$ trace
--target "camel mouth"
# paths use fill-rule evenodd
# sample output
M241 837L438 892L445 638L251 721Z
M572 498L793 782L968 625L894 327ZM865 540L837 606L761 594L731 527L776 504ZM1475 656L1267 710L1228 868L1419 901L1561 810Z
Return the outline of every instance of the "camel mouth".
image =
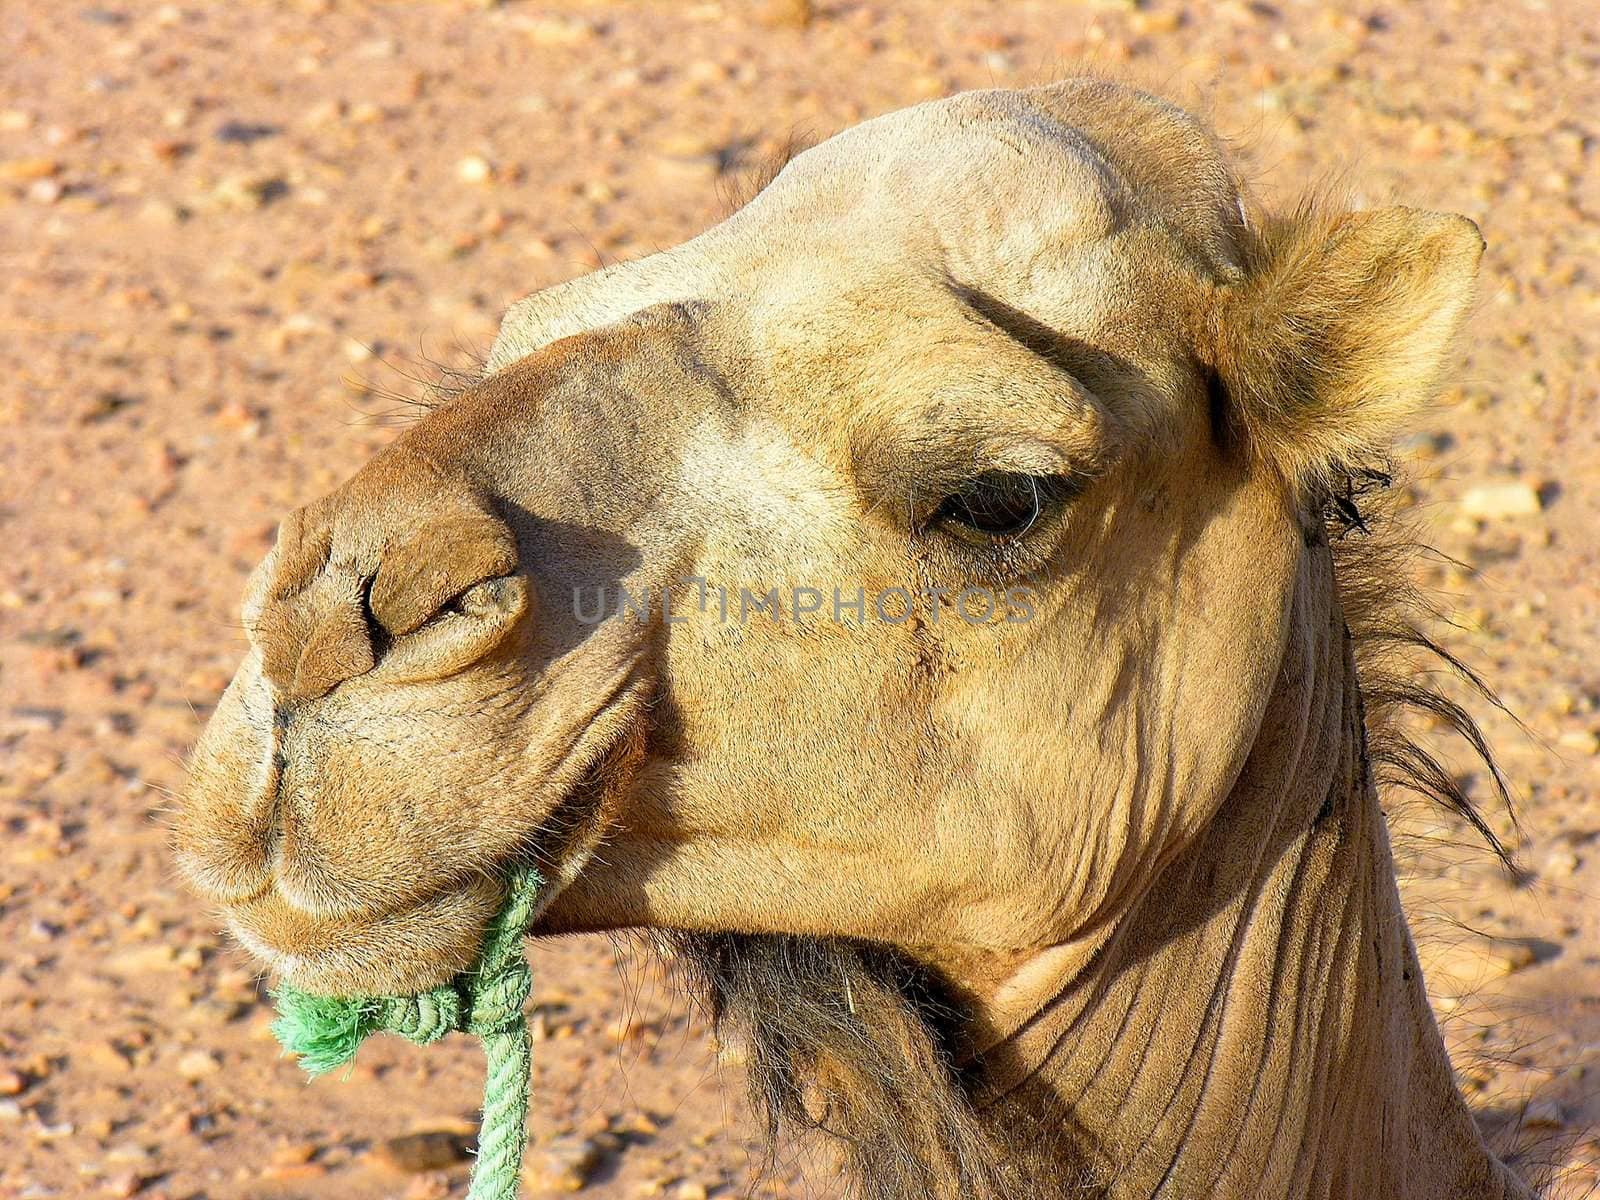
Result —
M485 929L504 899L504 881L518 865L533 865L545 880L529 934L539 934L539 915L588 865L616 823L619 794L638 756L637 714L643 710L643 685L635 682L615 691L550 782L558 798L535 828L511 852L452 877L423 894L383 908L335 915L306 908L280 887L269 885L225 903L224 919L240 946L294 988L327 994L409 994L443 984L475 962Z
M476 957L483 931L501 901L501 888L495 879L484 877L445 887L421 900L371 918L327 920L310 916L274 890L229 906L225 914L229 930L245 950L293 987L330 995L407 994L438 986L469 966Z
M539 900L539 913L585 867L611 824L605 812L603 774L586 775L556 806L529 840L529 851L511 857L476 876L451 882L421 897L380 912L334 918L309 912L277 888L268 887L247 898L227 904L226 923L238 943L282 980L298 989L325 994L409 994L441 985L473 965L486 928L504 899L503 880L517 863L533 863L548 882Z

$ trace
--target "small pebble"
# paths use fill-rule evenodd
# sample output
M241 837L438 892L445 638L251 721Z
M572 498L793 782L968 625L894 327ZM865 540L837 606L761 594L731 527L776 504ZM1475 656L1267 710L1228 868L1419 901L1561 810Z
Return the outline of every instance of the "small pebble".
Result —
M403 1200L448 1200L452 1193L450 1177L443 1172L429 1172L412 1177L403 1195Z
M458 162L456 168L457 178L462 182L470 184L481 184L489 181L493 174L493 167L487 159L480 155L469 155Z
M271 1162L278 1165L296 1165L308 1162L316 1155L318 1148L315 1143L300 1141L282 1143L274 1149L271 1156Z
M811 24L816 15L813 0L764 0L756 7L755 16L758 23L769 28L786 28L803 29Z
M30 157L0 161L0 181L13 181L18 182L49 178L59 173L61 165L58 160L41 157Z
M193 1081L218 1073L222 1066L220 1059L211 1052L197 1049L185 1053L176 1061L175 1068L178 1074L185 1079Z
M248 145L277 135L280 131L279 127L267 124L243 122L230 120L218 127L213 136L218 142Z
M145 1177L138 1172L129 1170L107 1177L102 1184L102 1193L118 1200L125 1200L138 1194L144 1187L147 1181Z
M559 1192L576 1192L583 1189L601 1157L601 1147L595 1140L568 1135L555 1138L533 1155L532 1172L547 1189Z
M1479 485L1466 492L1461 501L1461 511L1465 516L1486 520L1535 515L1542 511L1543 505L1538 489L1524 482Z
M1566 1113L1559 1104L1548 1100L1536 1100L1530 1102L1522 1114L1521 1125L1524 1129L1542 1129L1557 1130L1563 1128L1567 1122Z
M428 1130L390 1138L373 1149L372 1158L380 1165L405 1174L416 1174L443 1169L467 1161L470 1156L471 1141L454 1131Z
M529 16L516 21L514 25L536 45L546 47L569 47L582 44L597 37L599 31L592 22L576 17L552 16Z
M302 1180L320 1178L328 1174L328 1167L315 1161L302 1163L270 1163L261 1169L261 1177L276 1180Z
M1600 755L1600 734L1592 730L1567 730L1558 735L1557 740L1559 746L1564 750L1588 756Z
M245 210L259 209L287 193L288 185L281 177L272 176L235 175L224 179L212 192L212 199L226 208Z

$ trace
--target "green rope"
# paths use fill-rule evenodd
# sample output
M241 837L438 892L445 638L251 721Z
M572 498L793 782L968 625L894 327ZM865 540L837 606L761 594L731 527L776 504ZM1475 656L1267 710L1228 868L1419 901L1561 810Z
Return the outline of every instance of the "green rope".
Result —
M481 1039L488 1066L477 1153L467 1200L516 1200L525 1140L531 1069L531 1053L523 1007L531 989L531 975L522 951L521 938L531 920L543 879L528 867L513 874L505 904L488 927L477 963L447 984L422 993L398 997L328 997L283 986L274 995L279 1014L272 1027L278 1040L314 1078L351 1060L363 1039L373 1032L396 1033L419 1045L428 1045L452 1031L467 1032Z

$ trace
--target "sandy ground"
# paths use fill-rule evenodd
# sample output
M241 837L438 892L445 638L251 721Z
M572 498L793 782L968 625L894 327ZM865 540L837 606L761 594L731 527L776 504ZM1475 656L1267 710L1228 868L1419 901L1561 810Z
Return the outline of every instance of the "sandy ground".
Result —
M393 434L417 374L486 346L503 306L528 290L683 239L720 213L727 184L798 130L821 135L871 114L966 87L1037 82L1088 63L1150 81L1210 110L1273 195L1285 196L1338 169L1362 201L1397 199L1471 214L1489 238L1482 295L1450 401L1410 439L1420 517L1443 557L1427 569L1459 625L1448 641L1495 682L1526 728L1491 713L1487 722L1521 803L1521 833L1497 817L1535 876L1512 888L1456 824L1423 814L1431 842L1410 885L1465 1087L1494 1135L1515 1141L1559 1197L1591 1194L1600 1153L1600 490L1600 19L1589 0L1400 3L881 3L757 4L177 3L6 0L0 11L0 934L0 1197L447 1197L464 1186L458 1137L472 1117L480 1066L471 1047L368 1046L348 1080L308 1086L267 1037L268 1013L254 971L176 885L165 853L164 814L186 750L240 655L236 597L281 512L328 489ZM646 954L595 939L535 947L537 1074L530 1194L579 1188L596 1197L737 1195L752 1187L758 1142L731 1075L714 1068L705 1030ZM780 1195L836 1195L827 1172L785 1153L755 1189Z

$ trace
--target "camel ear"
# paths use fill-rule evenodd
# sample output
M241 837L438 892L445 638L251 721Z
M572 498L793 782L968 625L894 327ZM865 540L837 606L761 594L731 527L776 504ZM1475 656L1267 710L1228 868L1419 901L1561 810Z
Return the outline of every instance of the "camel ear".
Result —
M1215 367L1233 403L1233 421L1253 451L1292 479L1309 482L1335 469L1380 457L1409 418L1427 402L1472 296L1472 285L1484 245L1478 226L1464 217L1399 207L1334 215L1303 214L1270 227L1263 233L1256 262L1245 283L1226 289L1217 310Z

